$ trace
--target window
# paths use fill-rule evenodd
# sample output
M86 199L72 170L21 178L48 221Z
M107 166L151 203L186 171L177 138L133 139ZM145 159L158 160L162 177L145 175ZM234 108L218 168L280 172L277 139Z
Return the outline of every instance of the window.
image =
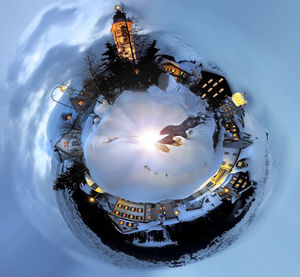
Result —
M225 79L221 78L220 78L218 82L220 83L221 82Z
M220 93L224 91L224 88L221 88L219 91Z
M120 221L120 225L123 225L124 223L124 221Z
M142 220L142 217L141 216L137 216L137 220Z
M123 206L120 202L117 206L120 208L124 207Z
M213 90L213 88L209 88L208 91L209 92Z
M130 215L129 217L130 219L134 219L134 215Z
M130 208L127 206L125 206L124 209L127 210Z
M134 212L136 211L136 208L132 207L130 210Z
M202 87L203 88L205 88L207 86L206 82Z
M128 214L124 213L123 212L122 217L127 217L127 215Z
M150 220L151 218L150 214L148 217L147 215L147 219Z
M149 208L147 208L147 212L150 212L152 210Z
M133 227L133 224L130 222L125 224L129 227Z
M138 208L138 210L136 210L140 213L144 211L143 210L142 208Z
M213 80L214 79L210 79L208 82L209 85Z
M224 152L225 155L229 155L229 152Z
M115 211L114 214L119 215L121 213L119 211Z

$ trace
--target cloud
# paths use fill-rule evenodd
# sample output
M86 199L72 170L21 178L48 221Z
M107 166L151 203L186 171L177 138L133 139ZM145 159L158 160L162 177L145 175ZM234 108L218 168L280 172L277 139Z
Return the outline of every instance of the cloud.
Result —
M293 0L289 6L284 3L262 3L258 1L192 1L187 4L180 1L158 1L124 1L146 22L170 31L195 48L210 61L219 64L227 74L235 89L242 89L254 96L255 106L248 111L254 113L266 124L277 155L276 165L279 175L274 181L277 186L270 200L254 225L235 246L203 262L182 269L147 272L142 274L160 276L188 274L192 276L199 272L212 276L220 276L220 271L230 277L243 272L244 276L252 276L259 273L263 276L297 275L300 271L297 262L299 251L298 197L300 190L297 174L299 154L298 105L299 47L300 41L297 36L299 21L299 3ZM53 7L41 15L39 23L33 30L29 31L10 68L7 83L1 87L2 102L1 125L1 212L1 243L5 251L2 255L1 268L4 276L52 276L58 273L63 276L95 276L102 267L102 275L110 270L112 277L121 271L115 268L90 259L90 252L80 245L65 224L57 208L51 185L48 138L52 133L58 107L54 108L49 98L50 91L58 82L72 79L80 73L78 69L84 55L82 51L91 46L100 47L99 39L105 34L109 35L107 21L112 10L116 3L112 1L83 1L79 4ZM76 249L85 256L85 264L80 263L81 255L75 262L56 248L65 246ZM35 233L27 219L41 231ZM132 271L124 271L132 276L142 273ZM40 238L40 233L51 240ZM97 31L103 24L104 30ZM273 262L280 259L280 263Z

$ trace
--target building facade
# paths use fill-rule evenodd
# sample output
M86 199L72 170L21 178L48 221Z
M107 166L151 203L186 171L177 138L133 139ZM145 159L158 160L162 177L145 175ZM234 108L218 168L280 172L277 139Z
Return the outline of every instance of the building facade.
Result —
M115 44L116 44L117 49L118 53L122 58L127 59L131 61L136 61L135 44L134 46L133 32L132 28L133 22L126 17L126 14L123 10L122 12L120 6L116 6L116 12L113 18L113 24L111 29L111 33L113 34Z

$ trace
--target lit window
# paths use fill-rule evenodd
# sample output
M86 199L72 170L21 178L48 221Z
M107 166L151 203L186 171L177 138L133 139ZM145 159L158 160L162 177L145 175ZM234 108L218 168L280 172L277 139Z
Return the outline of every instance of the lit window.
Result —
M141 216L137 216L137 220L142 220L142 217Z
M209 92L213 90L213 88L209 88L208 91Z
M214 79L211 79L207 82L210 84L213 80Z
M124 209L127 210L130 208L127 206L125 206Z
M121 213L118 211L113 212L117 215L119 215Z
M141 213L142 211L143 213L143 209L139 208L138 209L137 211Z
M206 82L202 87L203 88L205 88L207 86Z
M216 93L212 96L215 98L218 94L219 93Z
M219 91L220 93L224 91L224 88L221 88Z
M83 101L81 99L79 102L78 100L78 105L82 106L83 105Z
M225 79L221 78L220 78L218 82L220 83L221 82Z
M213 85L213 87L217 86L218 84L216 81Z
M123 206L120 202L118 205L119 208L122 208Z
M134 212L135 210L136 212L136 208L132 207L130 210Z
M147 215L147 219L150 220L151 218L150 214L148 217Z
M130 219L134 219L134 216L132 215L129 216Z
M124 213L123 212L122 217L127 217L127 215L128 214Z
M149 208L147 208L147 212L150 212L152 210Z
M123 225L124 223L124 221L120 221L120 225Z

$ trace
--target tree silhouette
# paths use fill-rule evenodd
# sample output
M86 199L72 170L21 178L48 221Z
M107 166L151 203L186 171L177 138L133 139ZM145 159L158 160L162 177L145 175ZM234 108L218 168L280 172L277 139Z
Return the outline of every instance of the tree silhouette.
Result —
M137 67L139 71L139 80L142 86L142 87L146 88L153 84L157 85L158 83L158 79L160 75L162 72L162 70L157 60L157 54L159 50L156 46L157 41L153 40L151 44L148 47L145 52L145 55L142 56L137 65Z
M77 187L82 183L85 183L85 178L84 174L87 170L87 169L83 163L75 162L74 162L71 167L67 168L65 172L58 176L54 183L53 189L57 191L60 190L70 190Z

